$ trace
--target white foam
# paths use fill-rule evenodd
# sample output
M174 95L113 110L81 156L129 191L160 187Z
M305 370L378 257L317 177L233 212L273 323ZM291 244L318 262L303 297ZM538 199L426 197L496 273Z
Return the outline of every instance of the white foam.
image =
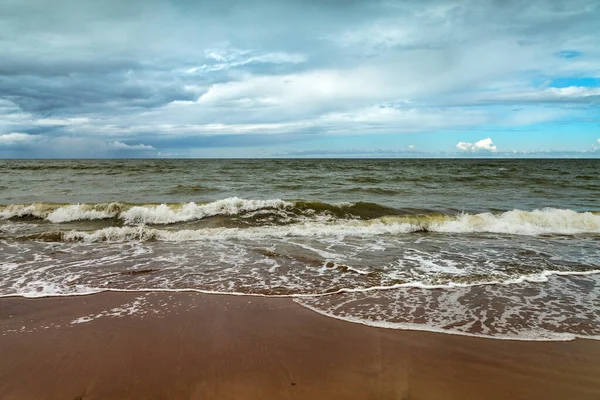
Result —
M589 213L579 213L568 210L545 209L547 210L528 212L515 210L495 216L491 214L464 215L454 218L446 218L440 221L434 219L416 223L412 222L406 218L387 217L367 221L355 220L340 220L333 222L307 222L283 226L266 226L246 228L211 228L195 230L164 230L141 226L110 227L91 232L73 231L65 234L65 240L82 240L86 242L144 240L151 239L176 242L209 239L250 239L291 236L296 237L321 237L334 236L366 237L380 235L394 235L424 230L445 233L458 233L483 232L522 235L563 234L600 233L600 215ZM156 210L164 210L159 205L150 215L134 217L148 221L165 223L169 221L173 222L174 218L191 218L199 214L195 211L173 214L173 210L165 208L165 215L161 214ZM193 211L198 206L190 206ZM144 208L144 214L150 209Z
M600 340L599 317L595 310L595 306L600 298L596 292L588 290L590 286L597 286L600 282L600 275L582 274L590 277L574 280L566 280L561 278L547 279L550 275L573 275L569 273L545 271L542 275L546 278L543 285L524 283L525 278L513 285L456 286L448 290L438 291L434 296L426 290L400 288L367 294L358 290L329 297L298 297L293 300L314 311L333 318L380 328L427 331L507 340L550 341L571 340L578 338ZM490 301L480 302L481 297Z
M90 316L84 316L71 321L71 324L77 324L86 323L92 321L94 318Z
M110 207L110 203L104 210L98 209L90 208L80 204L76 204L58 208L47 215L46 219L51 222L56 223L61 223L80 220L92 220L112 218L118 215L119 210L118 207Z
M272 226L245 228L211 228L195 230L164 230L141 226L111 227L91 232L77 231L68 232L64 236L64 240L82 240L87 242L112 241L146 240L150 239L175 242L211 239L252 239L289 236L300 237L345 236L369 236L381 234L394 234L411 232L414 228L409 224L387 224L364 225L357 221L333 224L307 223L285 226Z
M90 220L110 218L114 218L119 214L123 207L121 203L76 204L67 205L63 205L48 203L36 203L28 205L20 205L18 204L3 206L0 212L0 219L5 219L30 216L47 220L54 223L60 223L81 220Z
M124 304L118 307L115 307L109 310L103 311L97 314L92 314L74 319L70 323L71 325L85 323L90 322L99 318L108 317L115 317L119 318L127 316L132 316L138 314L143 313L143 307L147 305L147 301L144 296L137 296L132 302Z
M527 282L534 283L546 283L551 276L591 276L600 274L600 270L574 271L562 271L546 270L536 274L530 274L504 280L468 282L450 282L443 284L431 284L417 281L387 285L379 285L364 287L344 287L336 290L319 293L266 294L249 292L242 292L223 290L212 290L200 289L192 287L175 289L162 287L145 287L133 289L102 287L97 288L80 285L68 286L50 282L40 281L31 282L24 286L13 285L12 292L1 293L0 297L12 297L17 296L29 298L40 297L54 297L88 295L104 292L194 292L206 294L229 295L257 297L292 298L314 298L325 297L339 294L375 292L406 288L433 289L442 289L465 288L480 286L499 285L505 286ZM327 266L322 270L327 271Z
M180 222L196 220L217 215L235 215L243 212L254 211L267 208L272 208L279 209L293 206L293 203L284 201L279 199L263 200L247 200L234 197L216 201L206 204L198 204L191 202L183 205L179 208L173 208L165 204L153 207L135 206L121 213L120 218L129 224L168 224Z
M524 332L518 335L499 335L477 334L451 329L447 329L425 324L409 323L400 323L368 319L346 315L338 315L302 302L298 299L293 300L300 305L313 311L325 316L344 321L379 328L399 330L421 331L456 335L501 340L526 341L571 341L580 338L596 340L600 340L600 336L577 335L569 333L531 332Z
M7 219L16 217L33 216L39 218L45 217L48 214L42 210L34 204L29 205L9 205L3 208L0 212L0 219Z
M489 213L484 213L472 215L468 214L461 215L455 219L438 223L434 223L430 230L441 232L461 233L466 232L480 232L501 233L521 235L560 234L600 233L600 215L589 212L579 213L573 210L563 209L548 208L541 210L525 211L515 210L496 215Z
M206 294L258 297L291 298L300 305L326 316L349 322L356 323L378 328L422 331L505 340L536 341L567 341L579 338L600 340L600 335L577 334L565 332L556 332L546 329L539 329L534 327L513 333L508 332L504 333L471 333L467 331L444 327L451 324L444 319L431 315L430 321L426 323L399 322L387 320L385 316L377 315L378 295L386 297L385 293L390 292L391 299L395 289L418 288L422 289L455 288L466 289L470 287L479 285L425 285L415 283L383 287L373 287L361 289L344 288L332 293L313 294L269 295L251 293L227 292L189 288L171 289L160 288L128 289L100 289L86 293L76 292L67 293L63 290L37 292L35 296L19 294L4 295L0 297L14 296L35 297L74 296L102 292L126 292L137 293L160 292L194 292ZM343 295L359 295L374 291L375 302L366 308L372 313L372 317L335 312L338 306L355 301L354 297L331 308L325 306L328 298ZM77 324L89 322L102 317L119 317L136 315L143 311L145 304L143 296L135 298L133 302L96 314L91 314L72 320L70 324ZM437 304L443 309L431 310L449 316L460 316L466 311L471 311L470 306L460 305L451 291L445 300L448 304ZM543 276L548 277L552 275L586 275L599 274L600 270L579 273L575 272L544 271ZM544 315L538 315L537 320L547 323ZM397 312L386 307L379 311ZM546 295L533 297L534 300L543 299ZM452 306L459 306L463 309L453 310ZM505 323L502 317L498 317L501 324ZM416 307L411 302L407 307ZM510 291L514 295L513 289L505 289ZM402 306L406 306L406 302L401 302ZM554 322L558 322L554 314ZM529 279L523 279L518 282L522 282ZM48 289L53 285L47 284Z
M15 296L19 296L27 298L37 298L48 297L95 294L102 290L80 285L74 285L70 286L58 283L57 283L38 280L29 282L22 286L18 285L13 285L13 290L17 289L15 293L5 295L0 297Z

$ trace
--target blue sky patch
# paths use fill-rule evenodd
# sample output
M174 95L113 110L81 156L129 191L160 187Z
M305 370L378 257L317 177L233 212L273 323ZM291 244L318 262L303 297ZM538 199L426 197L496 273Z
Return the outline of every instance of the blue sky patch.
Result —
M576 50L562 50L555 54L560 58L568 59L572 59L575 58L582 56L583 54L584 53Z
M579 87L600 87L600 78L590 77L563 77L561 78L556 78L551 80L548 86L557 88L572 87L572 86Z

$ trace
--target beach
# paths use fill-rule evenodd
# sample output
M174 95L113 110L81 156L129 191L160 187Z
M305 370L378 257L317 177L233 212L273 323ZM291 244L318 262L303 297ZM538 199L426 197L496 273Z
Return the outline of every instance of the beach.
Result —
M600 211L597 200L597 160L273 160L30 160L0 161L5 190L0 201L0 399L278 399L503 399L600 399Z
M0 400L600 400L600 0L484 1L463 0L109 1L0 0Z
M519 341L490 339L448 334L375 328L323 316L297 304L292 299L223 295L210 295L192 292L106 292L92 295L30 299L15 297L0 297L0 399L399 399L600 399L600 341L577 339L573 341Z

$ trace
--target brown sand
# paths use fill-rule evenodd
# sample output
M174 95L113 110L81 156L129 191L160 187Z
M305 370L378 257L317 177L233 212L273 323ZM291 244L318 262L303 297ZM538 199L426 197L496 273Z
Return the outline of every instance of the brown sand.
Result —
M262 399L503 399L600 399L600 342L584 340L569 342L516 342L421 332L378 329L327 318L302 307L290 300L209 295L193 293L105 293L91 296L36 299L0 298L0 399ZM137 297L143 302L142 313L117 317L103 316L86 323L70 324L73 320L132 302Z

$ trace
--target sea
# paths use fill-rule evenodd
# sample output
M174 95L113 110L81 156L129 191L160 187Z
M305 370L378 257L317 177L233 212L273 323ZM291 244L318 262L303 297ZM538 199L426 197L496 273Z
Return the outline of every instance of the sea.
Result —
M40 297L81 295L107 291L194 291L227 295L289 297L300 305L330 317L383 328L419 330L513 340L571 340L577 338L600 340L600 159L254 159L197 159L175 160L151 159L147 160L0 160L0 296Z

